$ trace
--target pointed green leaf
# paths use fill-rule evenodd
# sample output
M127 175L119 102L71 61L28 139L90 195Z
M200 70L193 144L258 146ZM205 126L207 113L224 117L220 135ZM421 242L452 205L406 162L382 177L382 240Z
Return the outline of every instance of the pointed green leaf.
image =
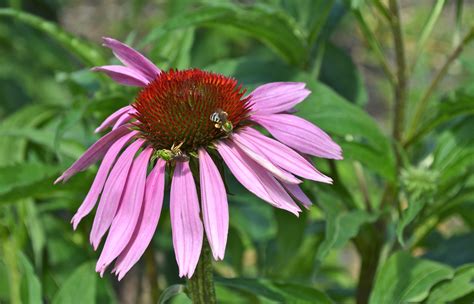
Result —
M184 293L185 287L185 285L181 284L177 284L167 287L161 294L158 303L160 304L164 304L171 299L179 294L180 294Z
M398 221L396 231L398 240L400 244L404 245L404 239L403 234L405 229L415 218L418 215L425 205L426 201L422 200L412 200L414 201L410 201L408 206L402 213L401 219Z
M7 131L16 130L20 128L32 128L53 116L54 114L54 109L49 106L41 105L30 105L24 107L6 118L0 124L0 134ZM26 145L26 140L22 138L16 138L18 137L0 135L0 166L9 165L23 160L25 155Z
M20 267L20 270L22 274L22 287L21 285L22 297L24 303L39 304L43 303L42 298L41 287L41 283L37 276L31 263L28 259L23 253L19 252L18 255Z
M455 275L450 281L442 282L436 285L431 292L425 304L441 304L451 302L468 294L474 291L474 264L468 264L457 269Z
M54 297L52 301L53 304L76 304L88 303L92 304L95 303L96 287L97 273L94 272L95 262L86 262L77 268L60 286L60 288Z
M261 279L242 279L244 278L227 279L219 278L217 284L219 285L255 295L263 302L280 303L298 303L305 304L314 303L329 304L333 302L326 294L314 288L302 285L291 283L281 282L277 282Z
M4 201L6 196L10 193L18 191L23 188L28 187L48 179L52 182L54 177L60 173L61 169L55 166L39 163L30 163L26 162L10 166L0 167L0 200Z
M452 278L454 273L453 269L443 264L413 257L405 252L397 252L391 256L379 270L376 276L374 288L371 294L369 304L376 304L383 303L400 304L414 302L421 302L427 297L431 288L440 281L447 279Z
M378 214L370 214L362 210L346 211L332 201L325 199L321 199L319 202L325 212L326 222L326 227L325 238L318 248L316 258L321 261L329 254L330 250L337 249L341 249L351 239L357 235L361 226L367 223L372 223L378 218Z

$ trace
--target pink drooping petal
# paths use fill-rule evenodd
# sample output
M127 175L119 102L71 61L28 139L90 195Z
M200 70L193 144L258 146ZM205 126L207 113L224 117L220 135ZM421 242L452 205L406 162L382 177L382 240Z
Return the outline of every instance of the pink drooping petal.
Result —
M113 127L113 131L114 130L124 124L128 122L132 119L134 118L133 113L132 111L125 113L120 116L120 117L116 122Z
M305 83L297 82L275 82L259 86L250 94L251 98L249 102L253 103L252 110L257 114L269 114L285 112L291 109L306 98L311 92L305 88Z
M138 139L125 150L114 165L108 177L103 190L94 220L90 236L90 241L94 248L97 249L101 239L111 224L116 214L129 174L133 161L135 155L144 142L142 139Z
M203 238L203 229L200 217L200 211L198 198L194 181L188 162L177 162L175 168L171 186L170 201L170 214L171 220L173 245L179 269L179 276L190 278L193 274L198 262L201 251Z
M308 160L294 150L283 144L262 134L258 131L249 127L247 128L242 128L239 132L234 134L234 137L238 137L243 138L257 146L264 155L275 165L287 171L307 179L313 180L326 183L332 183L332 179L319 172Z
M140 53L129 46L117 40L107 37L103 37L103 42L106 47L110 48L118 59L125 65L135 70L143 75L149 82L153 80L161 71L148 59Z
M276 177L280 180L286 183L290 183L295 184L301 183L301 181L292 175L292 174L280 169L273 164L271 160L269 160L261 150L259 146L255 145L249 141L245 138L236 133L234 133L231 138L234 142L242 151L259 164L270 172Z
M302 190L299 185L289 184L283 184L287 191L301 203L302 203L305 208L309 209L309 208L312 204L311 200L310 200Z
M304 153L324 158L337 159L342 159L342 151L339 145L334 142L325 132L311 123L297 116L289 114L271 114L269 115L252 115L251 119L265 128L278 140L291 147L303 153Z
M131 106L126 106L119 109L105 119L98 128L94 129L96 133L100 132L113 125L114 125L117 120L124 114L133 109Z
M103 188L108 174L112 166L120 152L126 143L134 136L139 132L137 131L132 131L132 132L122 137L115 142L110 148L105 155L100 166L93 183L86 197L74 216L71 221L74 231L77 227L77 226L84 216L85 217L92 210L95 205L100 194Z
M199 160L200 182L201 194L202 216L206 233L213 255L215 260L223 259L224 257L228 233L229 219L227 196L223 181L218 169L205 149L201 148L199 151Z
M133 69L128 67L116 65L109 65L103 66L95 67L91 69L92 71L103 72L107 74L111 78L115 81L121 84L129 86L136 86L143 87L147 85L148 81L144 76Z
M257 196L274 206L278 208L284 209L297 215L301 210L274 177L264 168L259 165L244 153L231 141L220 141L217 145L217 150L232 173L241 184Z
M110 132L102 137L91 146L87 150L84 154L69 167L54 183L65 182L71 177L77 173L86 169L93 164L102 158L106 153L110 147L117 139L130 132L129 126L125 125Z
M140 258L143 254L150 243L154 234L159 220L162 207L164 191L165 174L166 162L161 159L159 159L147 179L146 184L144 202L138 224L130 241L118 258L114 270L120 281L125 275Z
M98 261L96 265L96 270L102 276L107 266L124 250L131 239L137 225L142 207L145 190L146 177L149 159L153 151L153 148L145 148L142 152L134 161L127 179L126 186L121 201L120 206L114 218L110 228L109 233Z

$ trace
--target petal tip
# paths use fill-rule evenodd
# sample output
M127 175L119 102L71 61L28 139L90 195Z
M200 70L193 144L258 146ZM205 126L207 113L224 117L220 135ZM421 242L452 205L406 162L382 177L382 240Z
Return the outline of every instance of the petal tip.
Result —
M109 47L110 44L118 40L115 39L110 37L102 36L102 41L104 46Z
M55 185L59 183L64 181L64 176L62 175L56 179L53 184Z

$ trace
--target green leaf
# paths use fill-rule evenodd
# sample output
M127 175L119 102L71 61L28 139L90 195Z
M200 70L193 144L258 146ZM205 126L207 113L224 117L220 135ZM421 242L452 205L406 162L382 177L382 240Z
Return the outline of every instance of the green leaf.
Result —
M20 110L7 117L4 121L0 123L0 133L21 128L32 128L53 116L55 111L52 107L43 105L31 105L24 107ZM9 165L22 161L24 159L26 147L26 142L23 138L9 137L2 135L0 138L0 166Z
M436 285L432 290L426 302L428 304L438 304L447 303L453 301L466 295L474 291L474 264L469 264L461 267L457 269L453 277L450 281L442 282Z
M24 303L36 304L36 303L40 304L43 303L42 298L41 288L41 284L38 278L35 273L33 267L28 259L23 253L19 252L18 255L19 260L20 270L22 274L22 287L21 285L22 296Z
M161 37L157 40L161 43L157 43L154 48L150 53L152 57L157 59L160 63L159 65L161 69L166 70L170 68L185 69L190 67L191 59L191 49L193 45L195 34L194 28L188 28L186 29L173 31L163 32Z
M325 83L347 100L362 106L366 104L368 100L368 94L365 88L362 74L361 74L348 54L340 48L327 41L326 45L319 78L321 82Z
M408 207L407 208L403 210L401 218L397 225L396 231L398 240L403 247L404 245L404 239L403 234L404 230L415 218L418 215L425 205L426 201L424 200L413 200L408 203Z
M416 131L409 135L406 141L406 145L414 143L431 131L442 124L454 119L455 118L464 115L468 115L472 116L474 113L474 93L469 90L464 90L460 89L451 93L451 94L434 105L431 110L427 112Z
M412 257L407 252L397 252L391 256L379 270L376 276L375 284L368 303L373 304L385 303L398 304L423 301L428 295L431 288L437 283L447 279L452 278L454 273L453 269L445 265L427 260Z
M166 32L178 29L197 26L206 26L217 27L228 26L239 30L263 42L290 63L300 65L306 60L306 47L303 33L301 29L297 26L296 22L282 11L269 6L260 5L256 5L246 8L231 4L209 5L181 15L172 18L161 26L152 31L143 44L149 44L157 40Z
M86 262L77 268L63 283L51 302L54 304L70 304L95 303L96 287L97 273L94 272L95 262Z
M3 249L0 256L0 274L2 278L0 280L0 300L8 299L7 303L17 303L21 302L25 303L38 304L43 303L42 298L42 291L41 284L35 272L33 267L25 254L17 249L17 245L13 236L8 240L3 242ZM9 288L11 292L7 292Z
M319 203L324 211L326 219L326 229L325 238L318 248L316 258L321 261L327 256L332 249L340 249L351 239L357 235L361 226L365 224L374 222L378 218L378 214L370 214L363 210L345 211L337 204L328 199L321 199Z
M104 59L96 48L79 38L65 31L55 24L40 17L24 12L8 8L0 8L0 16L5 16L10 17L29 25L47 34L52 38L56 40L71 52L76 55L86 63L86 64L96 66L104 63Z
M276 233L276 224L274 220L272 207L261 201L250 193L240 192L235 195L230 197L230 204L231 212L233 215L230 219L230 225L250 236L251 239L258 242L267 241L273 237ZM232 186L231 189L233 190L237 188Z
M340 96L324 84L319 83L302 75L295 79L306 82L312 93L307 99L296 107L299 115L316 124L328 133L340 136L343 149L344 156L350 159L358 160L366 166L388 179L393 181L395 178L395 160L389 139L383 134L375 121L362 109L352 104Z
M32 247L34 255L34 261L37 269L42 269L43 255L44 250L46 243L46 237L44 229L41 222L40 215L38 211L37 206L32 199L25 199L16 205L20 212L23 213L21 217L23 220L29 234Z
M53 183L53 178L59 173L61 169L57 167L40 163L22 163L10 166L0 167L0 200L3 202L10 193L21 191L21 189L37 184L45 180L49 180Z
M164 304L171 299L179 294L180 294L184 293L185 287L184 285L180 284L176 284L168 287L161 293L158 303L160 304Z
M291 268L294 257L297 255L305 237L305 232L307 225L307 219L309 212L302 212L298 217L284 210L273 208L273 212L277 228L276 237L267 243L265 250L264 268L268 278L284 278L288 277L288 271L291 271Z
M254 57L243 57L236 59L228 59L219 61L206 67L205 69L211 71L234 77L241 83L251 89L252 89L258 85L268 82L283 81L288 81L294 78L299 73L297 69L277 60L270 60L266 58Z
M227 279L219 278L216 284L229 288L238 290L255 295L262 301L269 301L281 303L315 303L328 304L334 302L324 293L311 287L289 283L277 282L261 279L244 279L240 278L232 279Z
M45 130L29 128L16 128L18 129L4 130L0 130L0 136L6 137L10 137L20 139L25 139L34 143L42 146L54 153L58 153L62 156L66 156L75 159L79 157L84 151L84 146L76 141L66 139L62 139L59 141L55 140L56 136L56 132L51 130Z
M440 172L440 185L446 184L447 188L451 188L452 181L456 181L455 177L462 176L466 173L469 173L474 163L474 139L472 136L472 131L474 127L474 120L470 117L465 117L452 126L447 130L438 135L436 148L434 152L434 156L433 167Z

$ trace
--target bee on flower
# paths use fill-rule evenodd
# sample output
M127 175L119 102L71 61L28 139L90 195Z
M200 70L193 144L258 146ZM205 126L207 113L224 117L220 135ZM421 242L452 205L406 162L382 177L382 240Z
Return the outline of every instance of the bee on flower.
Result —
M219 129L220 129L226 133L231 133L233 129L233 125L231 121L228 120L228 113L222 110L222 109L218 109L210 115L210 120L214 122L215 124L214 126Z

